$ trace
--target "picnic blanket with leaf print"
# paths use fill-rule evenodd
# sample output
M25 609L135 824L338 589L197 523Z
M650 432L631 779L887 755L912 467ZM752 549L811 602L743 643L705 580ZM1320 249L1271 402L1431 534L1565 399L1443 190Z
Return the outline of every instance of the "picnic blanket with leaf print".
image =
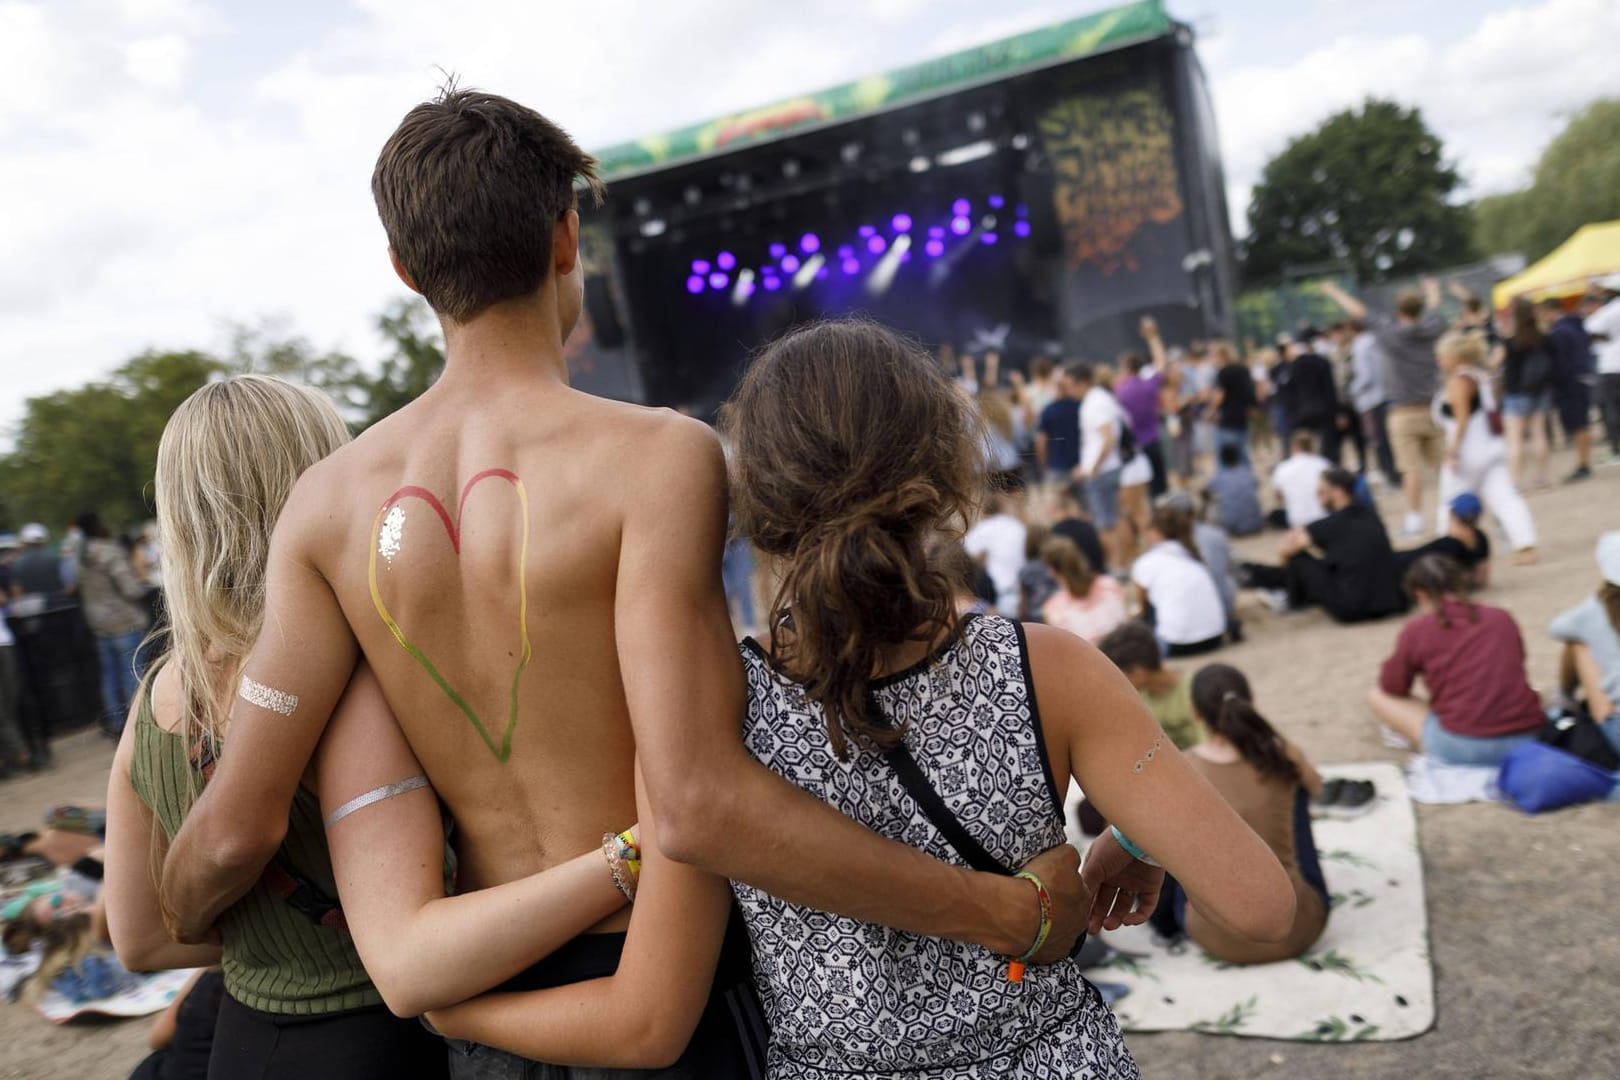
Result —
M1123 929L1104 938L1120 955L1087 973L1094 982L1123 984L1130 992L1113 1006L1123 1029L1129 1032L1180 1030L1291 1040L1326 1041L1392 1041L1419 1035L1431 1027L1435 1018L1435 995L1416 822L1401 769L1391 763L1323 767L1323 775L1374 781L1379 795L1373 809L1353 820L1317 819L1312 825L1333 907L1322 937L1301 960L1238 968L1215 961L1189 941L1170 948L1146 926Z

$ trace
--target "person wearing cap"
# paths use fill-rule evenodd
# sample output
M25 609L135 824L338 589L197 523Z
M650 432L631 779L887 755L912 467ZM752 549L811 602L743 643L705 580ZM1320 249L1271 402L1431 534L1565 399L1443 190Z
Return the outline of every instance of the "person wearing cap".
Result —
M1450 500L1446 533L1416 548L1397 553L1397 560L1402 573L1426 554L1440 554L1455 560L1467 570L1473 589L1485 588L1489 582L1491 548L1489 539L1478 523L1484 508L1478 496L1471 492L1462 492Z
M1595 550L1601 582L1595 593L1555 618L1548 629L1551 636L1563 644L1560 679L1564 694L1574 697L1578 690L1593 718L1601 724L1607 738L1620 753L1620 530L1602 534Z
M13 564L11 589L13 598L35 595L49 597L59 595L63 590L59 559L48 549L49 532L44 525L37 523L24 524L19 536L23 550Z
M1620 460L1620 274L1612 274L1595 283L1607 300L1603 305L1585 317L1584 326L1593 343L1597 381L1597 394L1613 460Z
M1493 418L1498 408L1491 377L1484 369L1485 341L1476 333L1449 332L1436 345L1436 355L1445 379L1432 405L1435 422L1444 431L1445 461L1440 477L1441 513L1438 532L1449 532L1450 502L1465 491L1478 494L1495 515L1513 550L1516 565L1535 561L1536 531L1530 508L1512 480L1506 443Z

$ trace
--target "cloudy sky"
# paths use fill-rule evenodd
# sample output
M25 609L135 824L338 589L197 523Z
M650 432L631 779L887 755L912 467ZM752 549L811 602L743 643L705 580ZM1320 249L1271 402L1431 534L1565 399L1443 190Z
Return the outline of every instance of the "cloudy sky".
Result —
M25 397L93 379L144 347L220 347L228 324L272 319L322 345L374 356L371 316L401 290L389 271L367 186L376 150L405 109L434 91L443 70L539 107L595 147L832 84L1109 6L1104 0L823 0L795 5L709 0L662 4L617 0L568 5L546 0L116 0L0 0L0 322L0 429L16 421ZM1194 25L1213 88L1235 220L1266 157L1329 113L1374 93L1421 105L1478 194L1516 187L1560 121L1592 97L1620 94L1620 2L1597 0L1168 0L1173 15Z

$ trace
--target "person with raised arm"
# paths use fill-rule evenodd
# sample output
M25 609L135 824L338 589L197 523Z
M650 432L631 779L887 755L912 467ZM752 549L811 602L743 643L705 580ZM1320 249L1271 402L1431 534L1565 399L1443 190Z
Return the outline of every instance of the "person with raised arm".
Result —
M649 837L637 911L646 926L672 926L663 963L704 983L716 966L725 927L707 904L731 877L793 902L909 931L976 943L999 955L1023 955L1043 925L1041 908L1026 882L954 866L879 835L784 782L748 755L739 732L745 694L719 574L727 520L725 464L716 435L694 419L591 397L569 387L562 345L580 317L583 289L575 183L600 195L592 158L543 115L496 95L455 88L411 110L383 148L371 181L396 273L438 313L446 342L446 371L427 393L302 475L277 523L269 554L264 621L231 703L230 746L167 852L159 894L166 925L180 942L202 941L225 910L255 886L286 834L289 805L362 654L416 761L453 818L462 889L489 889L603 848L603 822L640 822ZM516 977L514 988L589 980L617 969L630 916L621 908L574 941L565 960L543 961ZM1035 861L1051 892L1052 928L1035 962L1065 957L1090 912L1074 849L1058 845ZM394 808L409 772L383 780L356 770L344 801L371 800L353 816ZM463 1077L505 1065L496 1052L477 1047L453 1063ZM726 986L715 984L704 1009L723 1012ZM639 761L647 798L638 803L633 779ZM637 446L638 469L625 468L625 446ZM611 1017L582 1018L600 1036Z

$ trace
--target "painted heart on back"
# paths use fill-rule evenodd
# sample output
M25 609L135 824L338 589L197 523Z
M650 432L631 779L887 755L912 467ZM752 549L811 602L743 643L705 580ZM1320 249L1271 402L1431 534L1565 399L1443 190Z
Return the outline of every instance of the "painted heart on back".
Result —
M515 473L504 469L487 469L471 477L462 489L454 520L434 492L415 485L402 486L384 502L374 523L368 562L368 581L374 606L398 643L405 649L468 720L498 762L508 761L519 708L519 690L523 674L533 656L528 632L525 564L530 529L526 489ZM467 500L474 487L487 479L500 479L510 484L518 495L521 526L521 540L517 566L520 652L511 683L506 722L497 742L493 732L463 695L445 677L434 662L406 634L387 607L378 584L378 556L390 562L399 549L405 514L400 504L407 499L416 499L428 505L438 516L458 558L461 553L461 520Z

